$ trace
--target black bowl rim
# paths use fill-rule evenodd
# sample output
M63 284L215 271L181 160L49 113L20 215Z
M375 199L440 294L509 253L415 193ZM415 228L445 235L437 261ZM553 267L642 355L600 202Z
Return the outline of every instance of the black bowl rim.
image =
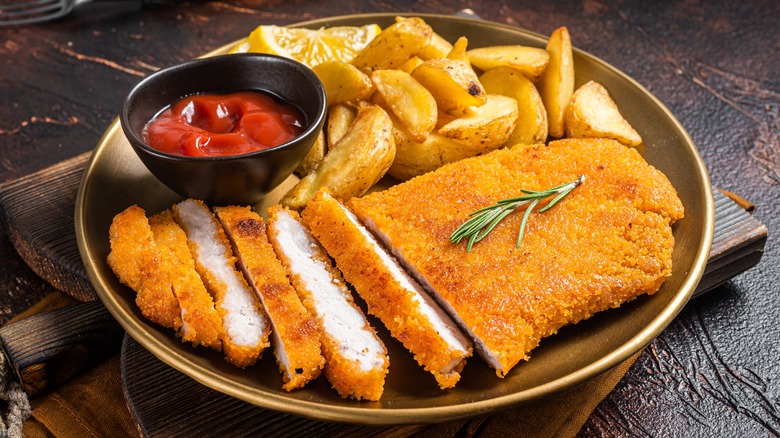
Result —
M119 118L122 129L129 142L134 148L143 150L147 154L160 159L177 162L220 162L237 160L256 157L287 147L304 138L320 130L327 111L327 102L324 87L322 83L310 67L294 59L278 55L254 52L227 54L206 57L175 64L159 70L144 78L136 84L126 96L123 102ZM131 98L137 94L147 84L162 75L175 74L171 72L200 66L206 64L223 62L228 59L234 60L239 59L255 60L261 58L265 59L269 58L278 60L303 70L306 75L310 76L320 97L321 104L314 119L303 132L291 140L273 147L237 155L200 157L171 154L160 151L150 146L131 128L128 115ZM262 90L269 93L275 94L274 90ZM226 93L231 92L227 88Z

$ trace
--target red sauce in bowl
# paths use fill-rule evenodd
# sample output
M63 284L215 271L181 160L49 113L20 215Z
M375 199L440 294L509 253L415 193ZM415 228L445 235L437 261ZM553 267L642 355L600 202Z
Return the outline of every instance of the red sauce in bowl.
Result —
M304 118L301 112L294 106L282 103L267 94L255 90L226 94L200 94L183 98L161 112L146 124L144 131L144 141L153 148L169 154L199 157L230 156L244 154L270 148L288 142L302 133L304 129Z

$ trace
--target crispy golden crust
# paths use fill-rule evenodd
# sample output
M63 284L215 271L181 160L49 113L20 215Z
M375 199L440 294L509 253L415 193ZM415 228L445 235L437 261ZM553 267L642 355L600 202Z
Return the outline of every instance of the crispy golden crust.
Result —
M376 251L374 246L347 215L343 206L331 196L321 191L308 204L302 215L303 221L335 260L345 279L351 283L367 304L369 313L378 317L396 338L412 353L419 364L434 375L441 388L452 388L460 378L460 372L465 365L465 358L471 355L471 343L461 336L463 343L461 348L451 345L439 334L427 315L422 312L413 291L402 285Z
M174 222L170 209L151 216L149 223L161 255L161 268L169 273L174 294L182 310L183 325L180 331L183 340L197 345L201 345L221 351L221 339L224 334L220 317L214 306L214 301L207 291L195 269L195 265L187 245L186 233Z
M172 291L168 273L163 268L160 252L156 244L144 210L135 204L115 216L109 229L110 251L107 260L108 264L122 282L137 292L136 302L145 318L163 326L177 330L182 326L181 313L178 303Z
M555 141L549 145L521 146L454 163L383 192L352 200L348 205L366 224L381 230L384 240L454 308L463 322L484 345L484 354L502 377L545 337L556 332L560 327L586 319L594 313L617 306L640 295L654 293L671 273L671 258L674 241L670 224L683 217L683 206L665 175L646 163L637 152L611 140L580 139ZM584 174L585 182L551 210L530 216L520 249L514 248L522 212L511 214L469 252L465 252L465 242L450 245L448 236L476 210L520 193L520 189L541 190L574 180Z
M257 343L253 345L247 345L236 343L230 336L230 329L226 324L228 320L237 319L237 317L231 318L231 313L227 310L229 306L226 301L230 299L227 285L218 279L214 272L210 271L197 256L199 249L199 244L189 236L190 231L185 222L180 219L179 204L173 206L174 218L177 222L188 235L188 245L194 257L196 269L215 301L216 307L222 318L225 334L222 345L226 360L235 366L243 368L254 364L260 357L262 353L270 344L268 339L270 328L266 321L266 326ZM235 270L236 259L232 252L230 243L221 226L205 204L198 200L188 200L196 203L208 212L208 217L213 232L211 236L224 251L221 255L230 267L235 278L243 290L254 298L251 309L244 309L248 313L259 315L260 320L265 321L265 315L257 298L249 287L242 274Z
M346 358L341 352L343 348L339 340L331 336L323 329L325 316L319 309L309 287L299 275L295 275L288 269L291 281L309 312L317 321L321 331L322 354L325 358L324 374L328 380L341 397L352 397L358 400L362 399L375 401L380 399L382 394L389 363L385 348L383 366L364 371L354 362ZM319 244L313 249L315 259L323 265L328 271L334 284L339 285L347 301L360 312L345 284L341 275L337 268L331 264L329 256ZM268 223L268 236L279 258L285 266L290 266L291 262L280 248L276 227L277 215L283 210L287 212L296 220L300 220L298 213L291 210L284 209L278 205L269 210L270 217ZM366 320L364 327L370 331L375 339L384 347L373 329Z
M268 239L262 218L247 207L230 206L214 208L215 212L234 246L234 251L238 254L248 280L258 294L271 321L275 333L281 345L276 345L277 353L277 362L283 374L285 383L282 387L288 391L302 387L311 380L319 376L325 361L321 354L319 331L317 325L304 306L288 279L284 267L278 259ZM279 354L284 354L287 364L279 358Z

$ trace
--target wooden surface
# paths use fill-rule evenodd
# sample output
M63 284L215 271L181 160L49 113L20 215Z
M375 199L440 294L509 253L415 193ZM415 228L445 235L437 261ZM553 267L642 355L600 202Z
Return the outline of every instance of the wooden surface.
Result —
M67 19L39 26L1 29L0 112L0 181L8 181L92 149L116 113L126 92L142 77L156 69L195 57L246 34L260 23L285 23L346 13L408 11L449 14L468 6L484 18L548 34L559 25L567 25L576 46L608 61L640 82L669 107L690 133L709 168L714 185L746 197L757 205L754 215L770 229L762 264L691 303L659 338L654 341L611 395L599 406L580 433L584 436L768 436L780 434L780 362L780 327L777 323L780 256L774 235L780 230L780 90L777 23L780 16L780 3L768 1L721 2L650 2L610 3L595 1L502 2L428 1L396 1L374 2L325 0L288 2L234 1L181 2L175 7L143 11L131 3L103 4L84 7ZM0 241L0 320L4 321L41 298L51 289L17 255L8 239Z

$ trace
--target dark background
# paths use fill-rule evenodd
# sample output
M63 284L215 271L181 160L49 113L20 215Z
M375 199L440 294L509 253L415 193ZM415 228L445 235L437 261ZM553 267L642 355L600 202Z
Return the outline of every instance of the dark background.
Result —
M0 182L10 180L92 149L117 113L125 95L136 82L157 69L188 60L246 35L259 24L283 24L336 15L373 12L411 12L450 14L469 7L484 19L516 26L547 35L561 25L568 26L574 45L607 61L637 80L663 101L688 130L706 162L714 186L737 193L757 204L754 216L769 228L769 238L761 264L688 305L671 326L647 349L611 395L603 401L580 432L585 436L780 436L780 269L776 236L780 224L780 1L708 2L698 1L618 2L546 0L542 2L410 1L222 1L180 2L174 6L146 9L131 1L88 5L57 22L0 30ZM51 292L51 288L27 268L3 234L0 238L0 324Z

